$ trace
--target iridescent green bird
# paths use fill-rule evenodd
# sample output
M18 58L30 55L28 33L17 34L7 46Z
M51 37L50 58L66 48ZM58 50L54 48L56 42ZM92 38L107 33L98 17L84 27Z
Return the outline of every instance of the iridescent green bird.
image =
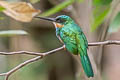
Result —
M60 40L61 41L65 44L66 49L71 53L75 54L76 55L80 55L81 63L83 67L84 71L88 77L93 77L94 75L90 60L89 59L87 52L88 44L87 40L84 34L79 26L75 23L73 19L68 16L64 15L61 15L55 18L50 18L36 17L38 18L51 21L54 23L56 30L56 35Z

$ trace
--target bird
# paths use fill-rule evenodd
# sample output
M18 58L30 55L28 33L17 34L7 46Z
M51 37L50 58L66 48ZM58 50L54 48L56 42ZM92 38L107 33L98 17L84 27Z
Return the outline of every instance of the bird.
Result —
M35 17L37 18L45 20L52 21L55 26L56 30L56 35L59 40L63 43L64 43L66 49L71 53L75 55L80 55L80 60L84 71L88 78L93 77L94 77L94 73L93 70L89 57L87 53L88 46L88 42L87 39L79 25L75 23L75 21L70 17L66 15L61 15L59 16L58 16L54 18L40 17Z

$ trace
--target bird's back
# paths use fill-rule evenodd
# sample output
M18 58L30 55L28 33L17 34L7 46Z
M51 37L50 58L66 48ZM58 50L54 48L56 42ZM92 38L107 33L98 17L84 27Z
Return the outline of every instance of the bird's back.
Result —
M68 51L74 54L80 55L81 63L85 72L88 77L93 77L94 76L92 67L87 53L88 43L86 38L84 34L80 28L77 24L68 24L70 25L65 25L60 31L60 37L64 43Z

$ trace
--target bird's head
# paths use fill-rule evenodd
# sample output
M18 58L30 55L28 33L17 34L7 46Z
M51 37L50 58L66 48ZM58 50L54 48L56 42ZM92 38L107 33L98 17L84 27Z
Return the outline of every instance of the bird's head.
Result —
M38 17L35 18L39 18L45 20L52 21L56 27L61 28L65 26L63 25L66 25L74 21L68 16L64 15L60 15L60 16L55 17L57 18L50 18Z

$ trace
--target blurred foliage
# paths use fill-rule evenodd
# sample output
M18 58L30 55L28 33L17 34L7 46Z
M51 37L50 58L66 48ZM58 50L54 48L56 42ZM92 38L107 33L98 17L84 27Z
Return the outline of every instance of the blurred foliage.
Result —
M120 28L120 12L118 12L118 13L113 20L110 25L108 32L111 32L109 33L113 32L117 32Z
M93 4L97 6L100 5L107 5L111 3L113 1L111 0L93 0Z
M93 14L93 22L91 24L91 31L95 31L103 22L108 14L110 10L111 6L110 3L111 5L112 0L93 0L93 7L94 5Z
M0 31L0 37L9 37L17 35L26 35L28 33L26 31L22 30L8 30L6 31Z
M91 29L91 31L95 31L101 24L105 19L108 13L109 13L110 7L109 6L106 8L100 7L96 7L93 12L94 18L94 20L91 26L92 26ZM102 10L102 11L101 12L101 10Z
M0 11L1 13L4 9L5 11L5 8L1 6L0 7ZM1 17L0 15L0 20L3 20L4 18L5 17Z
M33 65L28 65L24 67L22 69L21 68L19 73L18 71L18 75L21 75L19 76L20 80L46 80L44 79L48 77L43 76L48 73L47 70L47 68L45 67L47 67L45 63L45 61L44 63L42 59L42 61L38 61L34 63L31 64Z
M0 20L5 20L3 19L5 18L0 16Z
M5 12L4 10L3 13L12 18L18 21L25 22L32 22L30 21L34 18L33 17L40 13L40 10L35 9L30 3L24 2L14 2L4 1L0 1L0 6L4 7L5 8Z
M4 9L5 11L5 8L1 6L0 7L0 11L1 13Z
M30 0L31 3L34 4L39 2L41 0Z
M85 0L76 0L79 2L83 2Z
M69 0L65 1L62 3L58 5L53 8L48 10L49 11L44 12L41 14L39 15L42 16L49 16L54 14L58 12L72 4L75 0Z

